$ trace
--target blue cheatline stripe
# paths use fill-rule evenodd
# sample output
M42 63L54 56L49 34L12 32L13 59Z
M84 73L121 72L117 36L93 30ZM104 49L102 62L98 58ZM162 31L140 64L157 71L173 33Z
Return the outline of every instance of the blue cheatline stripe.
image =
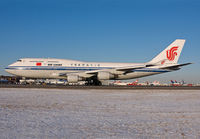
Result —
M87 71L94 70L107 69L111 69L111 67L57 67L41 66L37 66L39 67L33 66L13 66L11 67L7 67L6 69L21 70L83 70Z
M36 67L34 66L9 66L11 67L7 67L6 69L15 70L66 70L66 71L68 70L83 71L101 70L102 69L112 69L116 67L57 67L41 66ZM166 72L170 72L167 70L148 68L144 68L142 69L136 69L131 71L136 72L163 72L161 73Z

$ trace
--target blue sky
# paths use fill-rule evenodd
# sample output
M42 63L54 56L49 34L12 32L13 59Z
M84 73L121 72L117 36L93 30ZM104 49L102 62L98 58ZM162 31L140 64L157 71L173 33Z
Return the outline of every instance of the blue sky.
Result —
M0 57L0 74L6 74L3 69L8 65L20 58L25 57L60 58L90 61L117 62L145 62L150 60L177 38L186 39L186 43L179 61L179 63L190 62L194 62L194 64L186 67L179 71L145 78L140 80L159 80L167 83L170 79L183 80L190 82L200 82L200 54L199 56L200 48L200 4L199 0L169 0L165 1L161 0L76 0L34 0L30 1L24 0L0 0L0 48L1 52Z

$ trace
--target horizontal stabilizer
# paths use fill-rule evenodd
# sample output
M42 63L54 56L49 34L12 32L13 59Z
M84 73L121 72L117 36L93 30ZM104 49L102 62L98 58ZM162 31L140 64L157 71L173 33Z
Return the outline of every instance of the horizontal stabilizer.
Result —
M193 63L186 63L182 64L178 64L164 67L160 68L163 69L173 69L171 70L175 69L179 69L180 67L192 64Z

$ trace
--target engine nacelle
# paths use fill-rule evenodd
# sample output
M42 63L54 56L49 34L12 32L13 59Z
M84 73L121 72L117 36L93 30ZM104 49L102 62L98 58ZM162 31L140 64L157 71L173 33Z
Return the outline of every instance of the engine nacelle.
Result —
M98 75L97 76L98 80L107 80L115 78L114 77L114 75L109 72L98 72Z
M82 78L76 75L68 75L67 77L67 81L70 83L77 83L77 82L82 80Z

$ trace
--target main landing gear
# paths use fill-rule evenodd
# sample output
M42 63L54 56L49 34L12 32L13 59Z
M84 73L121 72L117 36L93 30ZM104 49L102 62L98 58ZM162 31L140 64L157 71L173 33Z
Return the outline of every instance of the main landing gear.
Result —
M96 79L89 79L85 81L87 82L84 84L89 86L90 85L93 86L91 85L96 86L101 86L102 84L102 82Z

